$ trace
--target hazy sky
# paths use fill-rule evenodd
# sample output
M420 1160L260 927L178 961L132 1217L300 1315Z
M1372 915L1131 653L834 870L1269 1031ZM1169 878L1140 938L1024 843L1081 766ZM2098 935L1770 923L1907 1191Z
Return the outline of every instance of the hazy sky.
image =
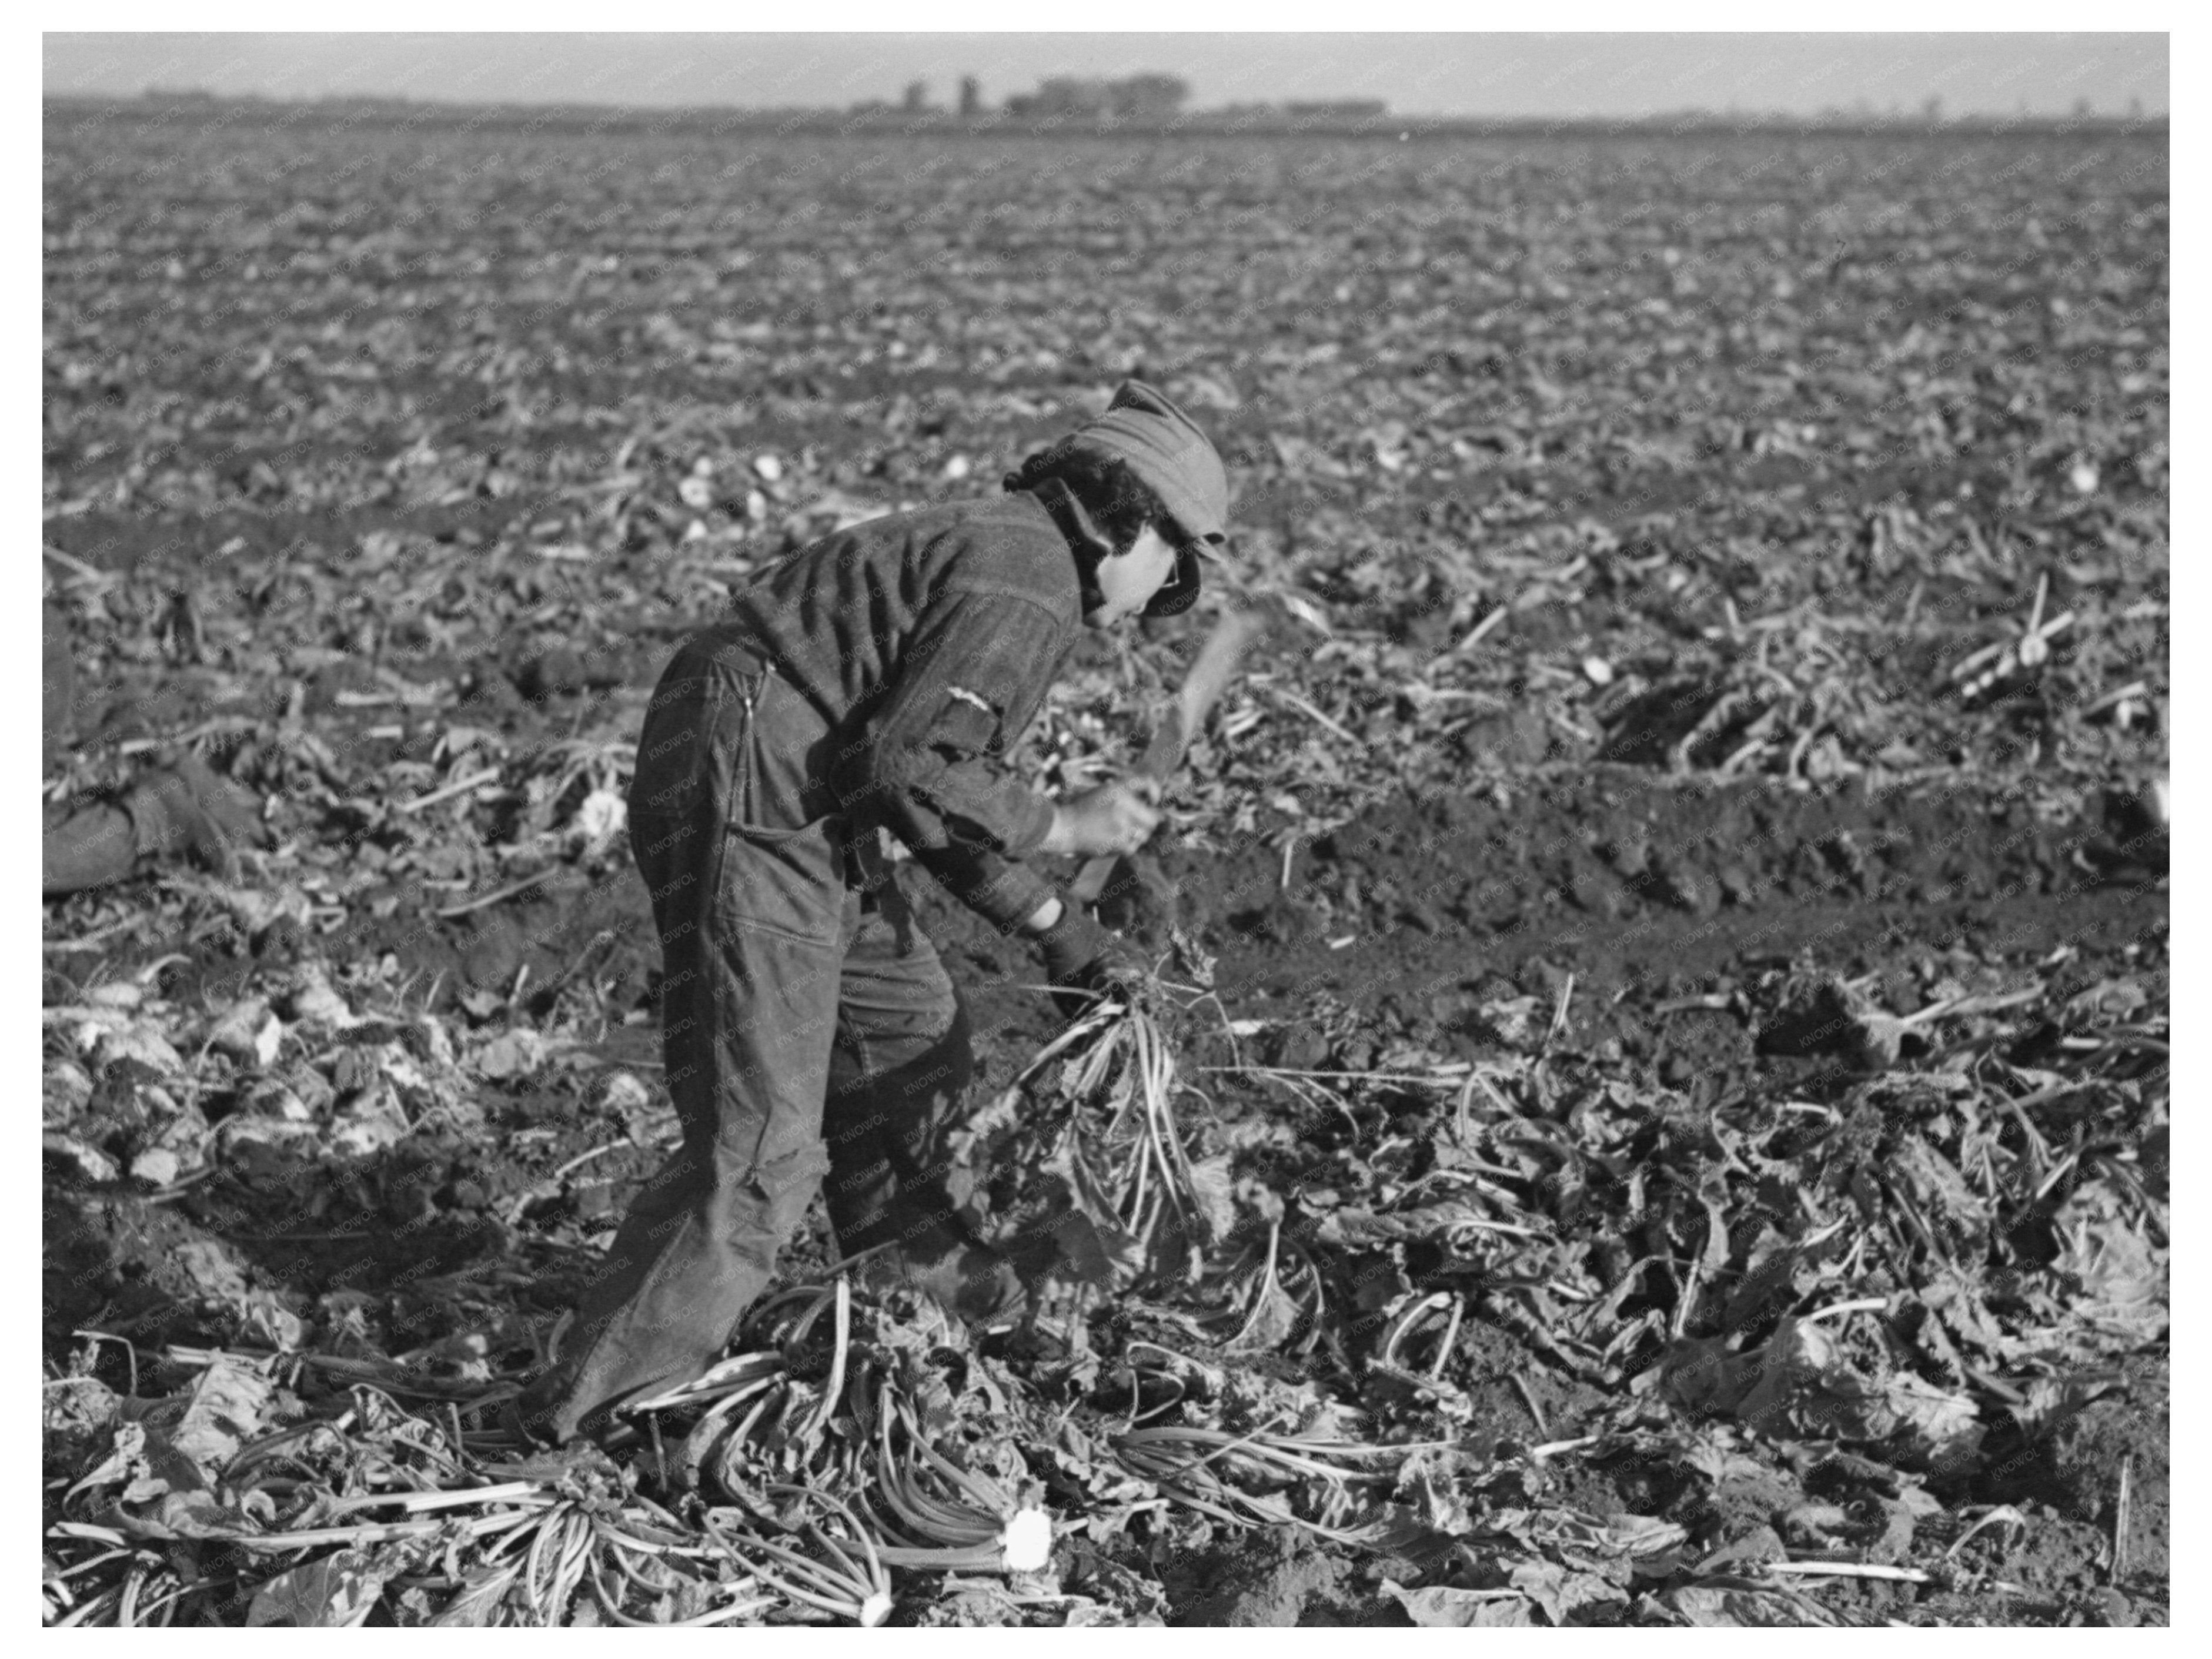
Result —
M337 94L491 102L585 102L641 105L842 106L869 98L895 99L908 79L928 80L933 99L950 102L961 74L977 75L990 104L1054 74L1177 73L1192 85L1194 105L1333 97L1382 97L1395 112L1512 116L1624 116L1690 108L1809 113L1828 106L1917 109L1936 96L1948 113L2065 113L2083 98L2100 114L2168 111L2168 46L2165 34L1334 33L350 34L45 34L46 93L133 94L150 87L299 98Z

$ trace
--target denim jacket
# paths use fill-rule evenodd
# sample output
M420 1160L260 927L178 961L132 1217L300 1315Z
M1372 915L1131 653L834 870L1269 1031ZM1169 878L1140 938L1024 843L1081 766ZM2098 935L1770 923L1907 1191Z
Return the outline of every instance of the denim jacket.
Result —
M1016 925L1053 896L1053 887L1021 861L1039 846L1052 823L1052 804L1002 771L1002 758L1031 720L1074 641L1082 608L1077 569L1061 516L1033 493L1014 492L994 498L884 516L833 532L768 569L732 599L732 619L747 626L783 677L818 709L835 734L829 786L855 827L887 827L953 895L1001 928Z

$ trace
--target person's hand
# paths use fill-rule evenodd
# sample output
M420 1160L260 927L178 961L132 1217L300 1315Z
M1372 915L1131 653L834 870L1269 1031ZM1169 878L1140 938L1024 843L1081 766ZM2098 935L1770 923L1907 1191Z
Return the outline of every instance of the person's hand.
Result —
M1054 1000L1066 1018L1078 1018L1097 997L1133 991L1148 978L1148 965L1137 951L1118 934L1107 930L1074 906L1064 902L1060 918L1036 937L1051 984L1067 994L1056 995Z
M1158 786L1148 780L1111 782L1055 807L1053 823L1043 845L1048 853L1087 858L1132 853L1142 846L1159 824L1160 814L1157 808Z

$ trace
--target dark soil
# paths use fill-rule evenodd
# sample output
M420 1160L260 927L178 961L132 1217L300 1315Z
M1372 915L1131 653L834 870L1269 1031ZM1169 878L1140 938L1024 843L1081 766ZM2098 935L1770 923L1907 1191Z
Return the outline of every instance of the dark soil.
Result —
M1758 785L1657 779L1644 769L1606 767L1569 778L1465 795L1403 796L1296 850L1288 887L1275 847L1168 853L1136 930L1160 942L1172 921L1218 956L1218 989L1243 1013L1285 1017L1322 991L1366 1013L1395 1011L1415 1039L1450 1054L1480 1048L1471 1007L1498 983L1551 1000L1575 976L1568 1019L1576 1042L1593 1048L1609 1037L1676 1079L1753 1064L1754 1034L1724 1015L1662 1005L1732 985L1749 969L1808 955L1836 972L1911 974L1960 946L1990 957L2039 953L2063 942L2088 953L2114 950L2166 927L2168 903L2156 868L2124 858L2100 811L2042 817L2031 801L1964 785L1809 794ZM1030 963L916 880L928 930L962 964L984 1030L1023 1019Z
M1228 1540L1208 1549L1173 1557L1161 1566L1160 1577L1174 1611L1170 1623L1188 1626L1271 1627L1408 1623L1394 1604L1362 1589L1356 1561L1288 1529L1275 1529Z

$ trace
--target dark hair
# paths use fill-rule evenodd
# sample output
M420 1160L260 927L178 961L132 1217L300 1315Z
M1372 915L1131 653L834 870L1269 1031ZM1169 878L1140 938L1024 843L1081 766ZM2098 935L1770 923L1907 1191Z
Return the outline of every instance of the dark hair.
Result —
M1079 445L1071 436L1030 455L1002 480L1006 491L1030 490L1050 478L1066 484L1109 541L1115 554L1127 551L1149 522L1170 541L1179 543L1182 538L1158 494L1139 478L1125 461Z

